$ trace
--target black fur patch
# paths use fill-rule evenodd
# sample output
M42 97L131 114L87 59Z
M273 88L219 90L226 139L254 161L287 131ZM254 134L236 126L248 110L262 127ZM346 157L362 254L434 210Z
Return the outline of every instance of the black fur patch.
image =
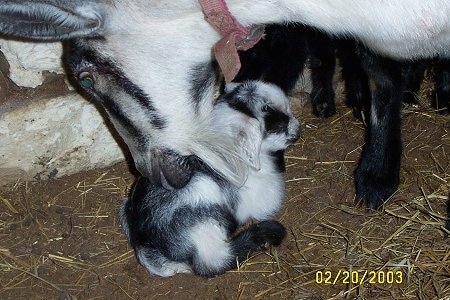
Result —
M239 54L242 66L238 74L235 79L235 82L240 82L251 79L261 80L275 84L281 88L285 93L289 93L293 88L303 70L307 55L307 44L309 36L316 30L299 24L281 25L272 24L265 27L265 37L252 48L246 51L240 51Z
M279 150L271 153L271 155L273 158L274 165L276 169L279 173L283 173L285 170L284 151L285 150Z
M213 62L202 64L196 66L192 68L190 75L191 79L191 87L189 91L193 102L198 111L200 103L208 89L213 86L218 79L218 74L217 63Z
M116 122L117 121L129 134L137 139L145 134L139 130L139 129L132 125L133 121L123 114L121 110L118 107L114 100L108 95L101 93L97 93L92 96L100 98L98 99L102 104L111 116L113 116Z
M224 102L228 104L233 109L253 118L256 118L254 112L249 108L248 101L251 101L253 99L252 95L254 92L255 87L250 85L251 89L247 85L243 93L242 86L236 87L236 89L220 98L218 102ZM243 101L244 98L247 101Z
M265 126L265 130L269 133L285 133L288 131L289 117L289 116L284 113L277 110L272 109L271 107L266 107L267 113L264 118Z
M161 174L169 185L174 188L181 188L188 184L193 172L193 165L194 165L191 161L190 157L182 156L172 152L173 151L165 151L156 156L160 161L159 167Z

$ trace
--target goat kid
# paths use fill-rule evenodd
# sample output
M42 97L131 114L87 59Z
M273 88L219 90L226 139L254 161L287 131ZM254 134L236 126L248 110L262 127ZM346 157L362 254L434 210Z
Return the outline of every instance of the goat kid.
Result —
M285 235L285 229L279 222L270 219L279 211L284 195L284 166L283 151L299 137L299 123L291 113L288 100L282 91L273 85L252 81L235 86L218 100L214 108L210 126L211 130L225 132L234 138L242 155L251 166L246 183L240 188L218 175L195 157L184 157L182 163L188 165L193 172L192 178L186 186L180 189L170 190L154 185L142 176L138 179L129 198L125 200L120 209L120 218L123 229L133 248L139 261L152 275L169 276L182 272L192 272L201 276L212 277L233 268L246 259L249 253L269 245L279 245ZM261 221L237 233L236 228L250 219Z
M154 183L171 188L183 187L189 180L191 173L176 162L179 156L196 154L217 172L237 184L242 184L246 178L247 166L237 157L231 141L215 136L205 135L204 124L212 110L215 89L218 85L218 73L210 50L221 37L205 19L197 1L91 0L5 0L0 3L0 33L9 38L21 38L42 41L69 40L65 57L71 75L75 83L105 109L117 130L129 147L138 170ZM269 23L300 22L314 26L330 33L356 36L372 49L396 57L431 57L437 55L448 55L450 50L450 2L445 0L416 0L384 2L369 0L354 1L346 0L273 0L231 0L227 2L230 12L245 26ZM179 176L169 176L176 170Z

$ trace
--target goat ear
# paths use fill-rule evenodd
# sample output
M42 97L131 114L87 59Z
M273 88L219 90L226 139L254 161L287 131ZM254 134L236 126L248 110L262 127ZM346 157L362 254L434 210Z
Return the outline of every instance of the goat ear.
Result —
M261 145L263 137L261 130L259 121L257 119L245 116L246 120L243 122L244 126L240 127L238 131L237 146L241 156L250 166L257 170L261 169L260 168L260 155Z
M34 0L8 0L0 2L0 34L13 37L17 37L34 40L51 41L63 40L75 37L88 36L92 36L96 34L103 25L102 11L100 5L88 0L52 0L48 1Z

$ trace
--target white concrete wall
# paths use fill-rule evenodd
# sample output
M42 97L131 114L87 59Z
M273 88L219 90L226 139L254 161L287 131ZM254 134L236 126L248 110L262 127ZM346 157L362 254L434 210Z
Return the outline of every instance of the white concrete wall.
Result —
M0 89L0 185L20 179L27 180L62 176L98 167L105 167L124 159L123 153L112 136L95 107L72 90L65 95L54 98L50 97L34 101L30 99L17 99L13 97L6 98L7 92ZM57 43L41 44L6 41L0 39L0 50L6 58L10 66L9 77L17 85L21 87L35 88L43 83L43 71L49 71L64 74L61 64L61 45ZM11 103L16 100L21 103Z

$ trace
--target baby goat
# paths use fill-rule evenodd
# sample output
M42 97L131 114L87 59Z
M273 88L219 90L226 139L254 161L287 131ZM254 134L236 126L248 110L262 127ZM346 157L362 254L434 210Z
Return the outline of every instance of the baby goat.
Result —
M192 171L192 177L185 187L171 190L151 184L148 179L141 177L137 180L130 197L125 200L120 209L120 218L123 230L134 249L139 262L152 274L166 277L183 272L192 272L200 276L211 277L236 267L238 263L244 261L251 252L270 245L280 245L285 235L285 228L279 222L270 219L279 211L284 195L284 150L299 137L299 124L290 110L288 99L282 91L274 85L253 81L248 81L241 84L229 84L227 88L233 87L217 100L211 118L210 130L216 130L233 136L241 155L251 167L244 186L237 187L219 175L197 158L192 156L184 157L181 163ZM236 234L237 227L250 219L260 220Z

